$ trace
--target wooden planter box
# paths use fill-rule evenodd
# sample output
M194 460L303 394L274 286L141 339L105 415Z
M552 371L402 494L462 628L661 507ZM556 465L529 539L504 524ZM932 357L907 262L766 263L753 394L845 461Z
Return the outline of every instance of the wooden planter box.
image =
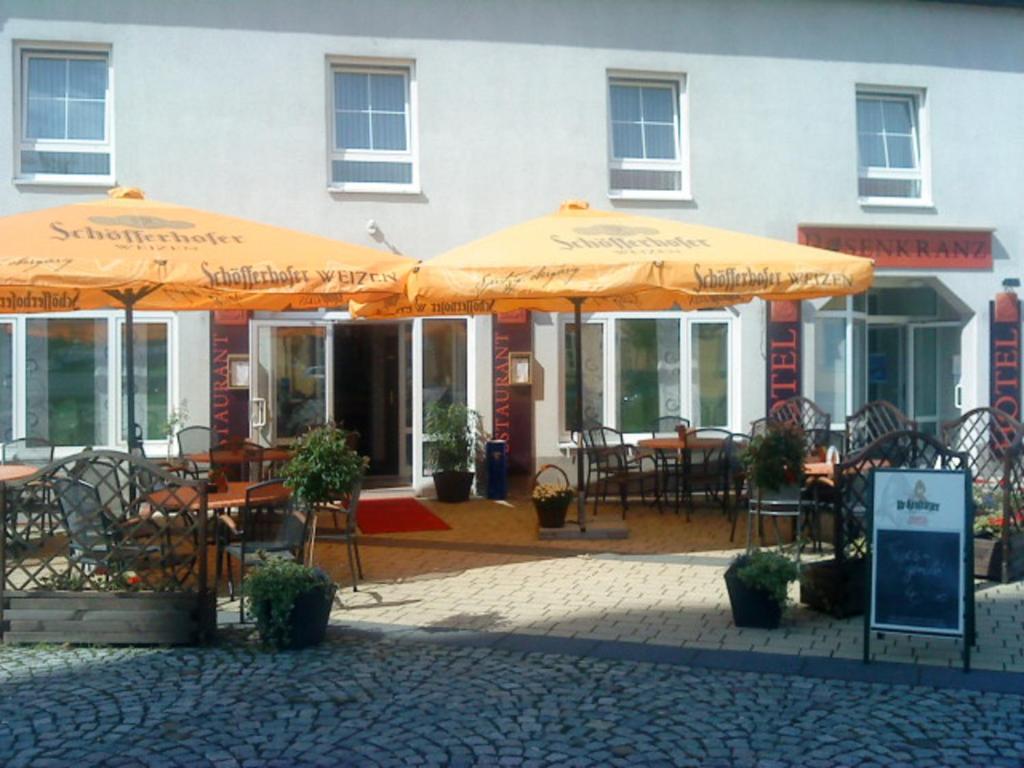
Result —
M5 644L56 643L119 645L153 644L162 645L195 644L212 640L216 625L214 594L209 593L203 601L197 592L107 592L31 591L4 593L1 632Z
M838 618L843 618L864 614L864 598L866 569L865 560L859 558L843 560L841 564L834 559L806 564L802 567L800 585L800 602L814 610L828 614Z
M974 538L974 577L1002 582L1003 544L1001 539ZM1008 581L1016 581L1024 578L1024 532L1017 532L1010 535L1010 556L1008 574Z

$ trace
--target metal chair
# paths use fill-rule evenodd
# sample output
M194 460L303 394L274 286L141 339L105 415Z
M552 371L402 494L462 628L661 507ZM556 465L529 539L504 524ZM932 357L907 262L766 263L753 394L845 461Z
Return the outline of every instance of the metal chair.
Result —
M247 487L245 494L245 502L238 522L226 514L219 517L220 529L217 540L216 575L218 585L222 571L222 564L226 562L229 597L234 600L236 592L231 562L236 559L239 564L239 584L244 582L246 569L257 566L267 558L288 559L298 562L305 562L305 556L314 528L316 514L297 508L282 479L272 479ZM239 600L240 621L244 621L244 600Z
M215 434L211 428L203 426L189 426L177 432L177 438L180 457L186 457L191 454L198 454L207 453L213 448L215 441Z
M653 483L656 491L658 482L658 468L652 456L638 453L636 447L625 442L623 433L611 427L602 426L583 430L584 446L593 474L594 515L597 515L598 501L606 499L609 487L618 488L624 518L628 508L628 493L631 485L639 484L642 499L646 502L645 483ZM587 492L590 492L590 482L587 482ZM649 461L651 468L645 466Z
M714 447L704 448L688 448L684 453L682 472L682 483L688 506L687 518L689 521L694 506L693 497L694 493L704 493L706 500L720 502L724 512L727 508L729 491L730 447L732 433L724 429L712 428L698 428L690 432L688 440L696 444L700 441L708 441Z
M762 530L762 518L767 517L771 520L775 531L777 545L780 550L784 547L778 522L780 518L790 518L794 520L796 559L798 564L802 547L800 541L803 529L805 507L810 506L810 502L804 498L804 489L801 477L796 484L783 487L775 491L758 488L752 477L748 477L748 511L746 548L749 553L752 548L754 521L756 517L759 534Z
M677 427L682 426L688 429L692 426L690 420L679 416L661 416L653 422L651 429L652 438L667 437L677 437Z
M2 450L2 464L22 464L40 467L46 466L52 462L54 457L54 445L45 439L38 437L23 437L4 444Z
M767 417L770 421L792 423L801 428L805 437L805 444L804 448L807 455L813 455L819 448L828 445L831 426L831 414L827 413L811 400L802 396L797 396L774 404Z
M356 481L347 499L326 505L334 517L334 529L331 533L319 535L322 540L339 541L345 541L348 559L352 580L353 591L358 591L358 580L364 579L358 545L358 508L363 479L361 475ZM339 527L338 522L339 513L344 515L345 523L343 527Z

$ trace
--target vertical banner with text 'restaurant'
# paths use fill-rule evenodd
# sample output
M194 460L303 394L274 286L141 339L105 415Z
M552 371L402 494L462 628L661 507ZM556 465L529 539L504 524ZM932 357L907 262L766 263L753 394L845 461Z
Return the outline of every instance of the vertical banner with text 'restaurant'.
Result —
M230 389L228 355L249 354L249 313L244 311L216 311L211 313L210 335L211 339L211 417L210 424L218 441L231 437L249 438L249 418L248 413L249 393L247 389Z
M512 311L494 315L492 344L493 364L493 393L494 401L493 438L508 441L508 471L515 473L533 473L533 400L531 387L513 385L510 379L509 352L532 352L532 320L529 312L525 310Z
M777 403L801 394L802 387L801 330L801 303L797 301L769 301L768 306L768 318L766 334L766 414Z
M1021 418L1021 322L1020 301L1014 293L1004 292L996 295L995 300L990 303L990 405L1017 420ZM1013 435L992 435L999 445L1007 445L1013 439Z

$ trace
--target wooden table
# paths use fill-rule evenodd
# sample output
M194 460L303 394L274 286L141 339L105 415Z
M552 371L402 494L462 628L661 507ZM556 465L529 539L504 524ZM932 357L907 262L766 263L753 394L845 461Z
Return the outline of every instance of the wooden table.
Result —
M31 465L13 464L0 465L0 482L20 480L29 477L39 471L39 468Z
M215 449L219 463L243 465L255 459L253 454L242 449L227 448L225 449ZM276 447L264 448L261 454L262 463L275 463L289 461L293 455L291 449ZM185 454L187 458L199 464L208 464L211 460L211 452Z
M218 512L242 507L245 503L246 491L252 484L242 481L229 482L227 491L210 491L207 495L207 509L211 512ZM183 487L174 492L166 490L157 491L150 495L149 499L153 505L167 509L194 509L198 504L198 492L190 487ZM265 491L257 497L259 501L274 503L287 500L291 494L290 489L282 486L273 486L273 492Z

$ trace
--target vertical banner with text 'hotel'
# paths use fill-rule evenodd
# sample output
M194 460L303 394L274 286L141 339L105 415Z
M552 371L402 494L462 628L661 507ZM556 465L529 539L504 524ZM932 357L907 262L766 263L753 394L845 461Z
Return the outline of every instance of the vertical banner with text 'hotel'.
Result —
M1016 419L1021 419L1021 322L1020 301L1012 291L996 294L995 301L990 303L990 406ZM998 444L1005 445L1012 441L1014 435L992 435Z
M766 326L766 414L777 403L799 395L802 389L801 320L801 301L769 301L768 306L768 320Z

